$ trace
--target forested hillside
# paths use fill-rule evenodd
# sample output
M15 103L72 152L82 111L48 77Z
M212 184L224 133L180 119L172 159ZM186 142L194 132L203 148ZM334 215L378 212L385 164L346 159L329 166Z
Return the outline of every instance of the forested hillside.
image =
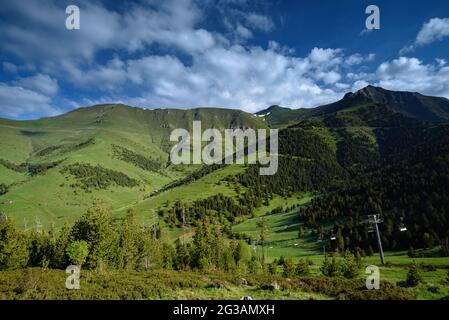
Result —
M444 190L447 186L448 161L446 120L449 110L448 99L428 97L416 93L394 92L369 86L355 93L349 93L335 103L312 109L295 110L274 106L253 115L241 111L221 109L202 109L184 110L166 109L146 110L120 105L103 105L79 109L57 117L30 121L0 120L3 152L0 158L0 210L26 229L38 223L48 227L52 222L59 227L66 222L72 223L98 199L112 207L117 219L123 219L128 209L133 208L142 223L160 222L170 229L194 228L204 219L218 221L230 236L233 224L253 216L258 208L269 205L274 197L289 197L306 192L318 195L308 207L299 212L300 219L316 233L323 232L339 236L334 249L367 249L375 244L363 221L370 212L382 212L385 218L382 228L385 247L392 250L436 246L447 236L447 203ZM175 166L168 161L169 135L174 128L192 129L192 120L200 120L209 128L258 128L279 127L279 168L275 176L259 176L259 165L235 166ZM407 224L408 232L397 233L399 223ZM321 226L334 225L333 230Z

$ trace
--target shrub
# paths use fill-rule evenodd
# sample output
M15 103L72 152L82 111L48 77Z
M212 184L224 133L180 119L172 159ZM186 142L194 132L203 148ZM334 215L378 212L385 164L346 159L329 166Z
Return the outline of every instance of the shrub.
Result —
M309 262L304 259L300 259L296 265L296 275L301 276L305 276L309 275L310 272L309 267Z
M241 262L245 262L245 263L251 260L252 256L252 252L250 247L243 241L239 241L234 244L235 247L233 247L234 257L236 263Z
M268 272L273 275L276 275L277 274L278 262L276 261L274 261L268 265Z
M416 265L417 264L413 264L409 270L407 274L406 283L408 286L413 287L417 286L422 280L422 278Z
M353 254L348 251L346 251L344 255L344 259L340 266L341 270L341 274L346 278L354 278L357 276L358 272L358 265Z
M0 196L6 194L8 191L8 187L4 184L0 184Z
M283 266L285 262L285 260L284 256L281 256L278 261L278 265Z
M66 252L69 259L72 263L78 266L82 266L84 264L89 253L89 246L87 242L85 241L74 241L67 247Z
M258 260L253 258L248 264L249 272L255 274L259 274L261 273L263 269L261 264Z
M326 257L320 269L323 275L330 277L335 277L340 275L340 269L336 260L335 257L332 257L332 259L330 259Z
M284 277L291 277L295 276L296 272L296 268L294 263L291 257L287 257L284 262L283 269L283 273Z

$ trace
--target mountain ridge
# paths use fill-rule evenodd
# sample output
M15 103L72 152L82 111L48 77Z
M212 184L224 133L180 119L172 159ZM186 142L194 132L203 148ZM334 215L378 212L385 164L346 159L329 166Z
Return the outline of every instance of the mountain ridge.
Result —
M46 122L67 117L76 114L94 112L110 112L114 109L126 109L135 112L139 112L143 115L154 114L163 117L171 112L187 118L189 113L194 115L193 119L198 119L202 113L208 113L231 114L237 117L260 118L268 125L275 127L279 127L301 121L308 117L323 115L344 110L352 107L356 105L366 104L383 105L390 109L403 115L423 121L428 121L433 123L449 121L449 99L443 97L427 96L418 92L400 91L395 91L389 90L379 87L369 85L357 91L346 93L343 98L335 102L311 108L299 108L295 109L277 105L273 105L252 114L239 109L207 107L200 107L184 109L180 108L143 108L121 104L99 104L78 108L56 116L25 120L17 120L5 118L0 118L0 123L8 122L14 124L37 121L42 121ZM260 122L258 119L254 122ZM236 122L237 125L242 123Z
M449 121L449 98L428 96L415 92L399 91L392 91L370 85L355 92L349 92L344 95L342 99L332 103L323 105L313 108L308 108L292 109L283 107L273 106L255 113L258 115L267 114L264 118L268 124L277 127L281 127L287 124L291 125L307 118L321 116L353 108L353 107L363 105L382 105L395 112L414 119L436 123L445 122Z

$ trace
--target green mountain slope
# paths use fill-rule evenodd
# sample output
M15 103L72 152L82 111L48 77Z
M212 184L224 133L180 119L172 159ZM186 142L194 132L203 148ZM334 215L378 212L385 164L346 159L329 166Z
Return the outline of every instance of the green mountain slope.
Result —
M16 121L0 119L0 146L3 151L0 157L0 183L9 186L9 192L0 198L0 210L16 217L19 224L24 225L34 224L36 217L43 223L47 224L52 221L59 225L66 220L71 221L85 210L96 199L102 200L118 210L124 207L132 206L163 186L184 177L199 166L167 166L168 152L172 144L169 140L170 132L177 127L191 129L193 120L201 120L205 126L219 128L263 128L267 125L255 116L237 110L219 109L167 110L146 110L120 105L101 105L76 110L60 116L30 121ZM125 181L136 181L130 184Z
M324 191L334 182L363 175L404 155L433 137L434 128L445 121L448 108L447 99L422 96L414 93L392 92L380 88L368 87L354 93L348 93L342 100L318 108L293 110L275 105L254 115L237 110L209 108L188 110L174 109L147 110L121 105L101 105L78 109L60 116L29 121L0 120L1 147L3 151L0 157L0 184L7 186L8 192L0 197L0 211L15 217L21 226L35 224L36 216L43 224L71 222L96 200L101 200L112 206L119 218L125 215L128 209L134 208L142 219L155 220L158 216L171 226L179 226L183 219L179 212L182 207L188 224L194 225L197 218L203 215L215 215L228 223L252 213L255 208L268 204L274 196L290 196L295 193ZM204 128L258 128L279 127L279 170L275 176L259 177L258 166L232 166L204 171L199 165L177 166L168 164L168 152L171 146L169 139L170 132L177 127L191 130L193 120L201 120Z

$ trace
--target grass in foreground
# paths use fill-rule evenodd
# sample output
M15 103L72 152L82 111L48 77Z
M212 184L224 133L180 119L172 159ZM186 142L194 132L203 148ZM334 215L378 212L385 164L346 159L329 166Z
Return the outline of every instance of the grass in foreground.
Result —
M21 270L0 272L0 299L54 299L58 300L85 299L91 300L102 299L110 300L147 299L222 299L237 300L244 296L250 296L254 299L298 300L321 299L415 299L414 293L386 282L382 282L380 290L366 290L363 280L355 279L312 277L287 279L277 276L263 274L239 276L230 274L169 271L165 270L146 272L100 272L81 270L80 290L69 290L65 288L66 275L63 270L55 270L35 268ZM276 283L280 288L271 288L272 283Z

